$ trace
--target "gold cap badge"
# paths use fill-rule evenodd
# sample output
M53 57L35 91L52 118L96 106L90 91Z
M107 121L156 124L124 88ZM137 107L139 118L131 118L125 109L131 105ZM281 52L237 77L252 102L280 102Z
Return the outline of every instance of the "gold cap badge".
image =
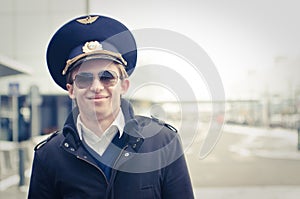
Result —
M89 41L91 42L86 42L84 46L82 47L82 51L85 53L91 52L97 50L103 50L102 45L97 41Z
M99 16L93 16L95 17L90 16L86 16L88 17L81 19L77 19L76 21L82 24L90 24L94 22L98 19Z

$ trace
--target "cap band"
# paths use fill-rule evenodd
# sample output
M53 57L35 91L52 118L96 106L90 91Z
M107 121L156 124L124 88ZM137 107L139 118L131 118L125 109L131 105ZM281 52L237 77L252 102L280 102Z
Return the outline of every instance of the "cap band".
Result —
M125 61L120 53L117 53L105 50L94 50L96 51L92 51L77 55L77 56L71 59L67 60L66 65L62 72L62 75L66 75L70 67L71 66L75 63L83 58L88 57L86 56L97 55L105 55L107 56L97 57L94 58L98 58L106 59L110 60L115 61L125 66L127 66L127 62ZM116 59L113 59L114 58Z

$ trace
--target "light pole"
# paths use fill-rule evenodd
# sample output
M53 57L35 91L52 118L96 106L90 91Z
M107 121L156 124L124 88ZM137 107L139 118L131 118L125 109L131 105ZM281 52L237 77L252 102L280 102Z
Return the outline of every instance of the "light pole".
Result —
M90 11L90 0L86 0L86 14L89 15Z

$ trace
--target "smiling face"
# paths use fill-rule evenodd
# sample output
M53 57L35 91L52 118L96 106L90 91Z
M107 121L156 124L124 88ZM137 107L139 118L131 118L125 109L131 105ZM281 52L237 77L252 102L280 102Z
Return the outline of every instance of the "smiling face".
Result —
M74 80L78 74L88 74L94 77L90 85L83 88L78 84L76 86L76 81L71 84L67 84L68 93L71 99L75 99L79 110L82 121L91 122L100 122L104 120L112 122L117 115L120 109L121 99L121 95L125 93L129 86L129 79L121 79L121 71L120 67L124 67L123 66L111 61L107 60L96 59L84 62L78 67L74 71L71 75L71 78ZM105 84L105 81L100 81L98 76L101 72L106 70L110 71L118 76L116 84L114 85Z

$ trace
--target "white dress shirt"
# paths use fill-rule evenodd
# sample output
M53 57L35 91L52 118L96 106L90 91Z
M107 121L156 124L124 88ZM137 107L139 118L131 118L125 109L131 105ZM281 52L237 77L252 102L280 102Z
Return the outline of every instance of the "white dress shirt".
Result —
M77 122L77 128L79 135L80 139L85 141L85 143L101 156L102 156L105 151L117 133L118 131L119 133L119 138L121 138L123 134L123 129L125 125L125 121L124 116L121 110L120 110L117 116L113 122L107 129L100 137L98 136L84 125L81 120L80 118L80 114L78 115Z

